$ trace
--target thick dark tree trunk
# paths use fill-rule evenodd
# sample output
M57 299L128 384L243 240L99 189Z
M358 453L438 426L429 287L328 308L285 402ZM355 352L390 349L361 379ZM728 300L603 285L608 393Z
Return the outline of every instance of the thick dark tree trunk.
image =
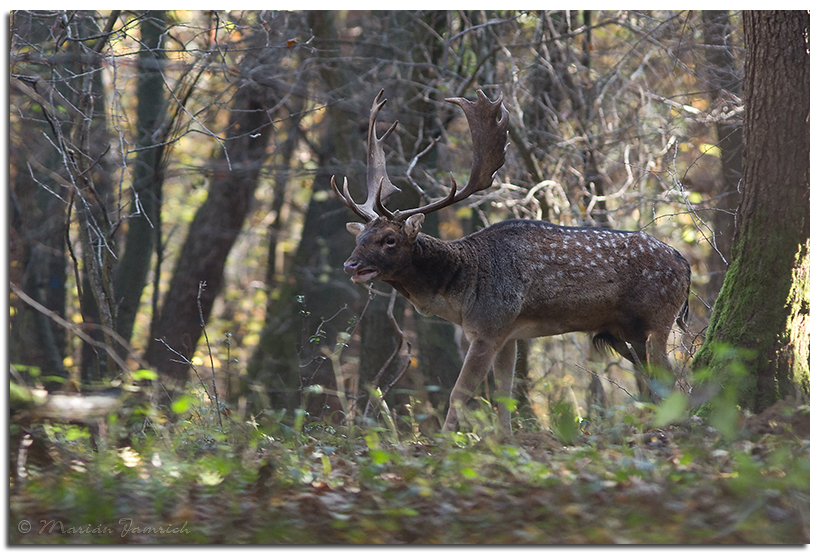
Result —
M63 318L66 313L66 226L65 204L69 191L59 180L49 176L48 171L66 179L59 151L48 142L54 139L52 129L42 117L43 108L32 101L16 87L11 87L9 97L12 113L17 112L26 123L14 126L10 132L10 161L9 196L10 236L8 255L10 279L32 298ZM9 363L40 368L44 375L68 376L63 364L66 353L66 331L37 311L11 296L8 344ZM50 28L58 24L59 15L35 12L16 12L11 19L13 37L32 45L46 42ZM71 94L67 86L57 88L61 95ZM45 74L47 66L43 64L37 69ZM59 78L53 84L60 87Z
M164 339L169 346L187 357L192 354L202 333L202 327L197 304L200 283L206 283L200 299L204 320L208 320L215 298L222 288L224 264L250 209L262 165L266 158L266 150L272 127L267 111L275 104L272 89L248 79L242 86L234 98L225 149L219 156L211 181L208 197L196 214L185 241L157 322L154 339ZM158 368L159 372L177 381L184 381L188 375L189 366L173 361L179 358L156 340L152 340L148 347L148 360ZM250 55L244 65L251 70L260 63L256 56Z
M56 197L57 192L47 192L30 180L29 174L18 170L11 187L11 237L9 251L11 281L18 283L29 296L61 317L65 317L65 285L66 275L65 252L64 204ZM66 332L43 314L23 304L11 300L11 306L14 310L9 331L9 357L11 363L40 368L44 376L57 376L63 378L68 376L63 364L66 353Z
M460 371L462 363L455 338L455 325L439 318L423 316L414 309L413 314L418 341L414 345L418 358L418 371L427 390L416 392L424 399L429 401L434 409L441 408L442 420L449 400L449 395ZM446 35L450 29L446 12L433 12L423 26L413 17L404 12L396 14L396 27L413 31L401 37L397 44L402 50L407 52L414 66L409 83L424 83L428 63L441 64L447 52L445 47L437 37ZM413 152L423 146L415 143L422 132L426 134L426 139L430 140L443 131L440 126L451 118L461 116L454 106L437 104L445 97L455 95L456 91L429 93L424 91L422 87L407 85L401 91L407 111L414 116L405 119L405 124L399 135L403 140L402 148L403 152ZM414 170L416 178L439 171L439 149L434 148L418 160ZM426 216L424 227L425 232L439 238L439 214L434 212ZM475 77L477 83L490 82L479 75ZM404 197L412 196L416 206L419 201L414 193ZM427 25L436 30L437 34L429 33ZM436 197L435 191L427 191L431 196ZM485 40L475 47L488 44Z
M349 218L347 209L338 202L330 188L330 176L341 173L334 163L344 163L344 173L354 185L362 181L348 166L349 160L360 159L356 130L359 115L351 113L350 104L340 99L339 94L356 78L340 62L333 59L338 43L334 18L338 12L313 11L308 14L308 23L314 35L313 43L328 60L321 63L319 72L327 88L327 127L319 148L318 168L313 180L313 192L305 216L305 223L299 246L293 257L292 268L293 278L282 286L267 308L267 321L258 345L248 363L245 392L252 391L252 405L284 409L290 414L302 404L302 392L305 386L316 384L334 391L338 389L330 360L323 353L325 347L334 350L338 333L347 329L349 320L355 312L342 309L358 300L358 291L345 274L341 266L355 243L352 237L344 228ZM333 395L312 397L306 407L312 415L320 415L328 405L331 412L340 408Z
M809 16L806 11L744 12L747 52L745 67L744 100L746 108L744 131L746 143L744 154L745 161L737 228L732 250L733 259L716 303L704 344L694 360L694 370L708 368L714 380L731 384L730 368L739 366L732 361L743 360L747 377L737 382L737 403L758 413L787 395L807 399L809 390L809 68L808 42Z

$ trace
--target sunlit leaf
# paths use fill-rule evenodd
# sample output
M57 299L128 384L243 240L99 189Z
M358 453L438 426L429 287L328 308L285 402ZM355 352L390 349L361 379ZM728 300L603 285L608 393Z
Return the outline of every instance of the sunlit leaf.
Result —
M131 373L133 380L157 380L158 376L156 372L152 370L146 369L140 369L135 371Z
M688 400L687 396L682 391L676 391L671 394L661 402L655 415L654 426L659 427L663 427L675 421L679 420L685 416L687 410Z
M133 448L129 447L125 447L120 450L119 455L123 462L126 467L134 467L138 466L141 462L141 456Z
M223 481L224 477L218 472L205 470L198 475L198 480L201 484L209 486L213 486L217 485Z
M469 479L476 479L478 476L478 474L473 468L469 467L463 467L461 470L461 475L466 478Z
M194 400L191 396L186 395L182 395L172 403L171 408L174 413L179 414L186 413L195 405Z

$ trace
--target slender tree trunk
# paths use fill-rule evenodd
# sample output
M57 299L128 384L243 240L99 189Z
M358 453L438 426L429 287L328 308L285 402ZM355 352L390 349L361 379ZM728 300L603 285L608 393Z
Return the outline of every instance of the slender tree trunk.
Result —
M344 308L357 300L358 292L341 269L344 260L352 249L353 239L344 228L347 215L329 189L330 177L328 142L336 132L329 129L323 144L313 185L313 194L305 216L305 224L299 246L293 258L291 278L280 287L268 306L265 327L260 334L260 341L247 365L247 379L243 386L244 392L252 391L253 406L286 410L290 416L301 405L303 389L309 385L317 384L335 391L337 386L331 362L324 353L325 348L334 349L338 332L346 330L352 313ZM319 414L332 397L307 405L310 414ZM332 109L328 116L333 120ZM334 403L332 410L339 409Z
M133 164L133 195L131 207L131 216L128 220L124 251L116 268L114 279L114 287L118 308L116 330L126 341L130 341L136 316L150 266L156 235L160 225L162 175L161 160L164 148L158 141L157 131L164 121L167 103L162 72L162 63L165 58L162 43L166 27L166 11L147 12L140 25L141 35L141 48L139 56L141 68L137 85L137 144L139 149Z
M743 133L739 117L716 122L717 145L720 149L722 178L717 186L719 198L712 220L715 248L710 253L708 263L711 276L707 290L707 301L711 306L721 288L731 256L731 247L735 223L735 215L739 200L739 185L742 169ZM705 52L706 64L705 77L713 104L721 107L721 113L725 114L735 103L735 99L740 97L742 80L736 67L731 34L733 27L730 22L729 11L703 11L704 41L708 47Z
M284 209L287 186L291 176L290 165L299 141L299 134L298 127L300 123L301 116L293 116L289 121L289 128L287 132L287 138L281 143L278 154L279 160L278 165L281 169L277 170L274 177L273 201L271 207L271 212L274 218L268 229L269 240L268 249L268 259L265 277L265 283L270 291L274 290L278 285L280 280L284 278L287 271L285 268L277 268L277 254L280 236L284 229L285 221ZM304 107L304 99L300 99L299 107L288 109L293 114L302 114Z
M86 113L81 117L75 117L71 128L69 140L63 147L71 162L67 164L72 175L74 207L79 223L80 246L83 263L81 309L84 323L92 337L112 348L116 345L110 333L115 329L117 307L113 296L112 271L116 247L112 217L114 204L111 192L111 178L104 157L109 145L109 138L104 115L104 89L101 72L96 70L102 66L103 58L100 54L106 41L98 41L92 50L87 44L76 43L67 48L75 55L75 63L70 71L79 77L71 87L71 94L76 96L75 104ZM106 353L84 342L82 347L81 378L85 384L115 377L121 370ZM92 23L90 11L88 17L77 20L75 36L92 35L97 29ZM70 155L77 150L81 152L80 156ZM116 17L117 13L113 11L110 17Z
M100 51L108 44L101 38L97 42L65 40L65 36L80 37L94 35L99 31L92 12L37 12L17 11L12 18L13 52L38 52L38 56L18 58L15 64L14 90L24 94L24 100L12 94L11 98L22 116L21 125L12 133L12 184L13 225L17 235L12 237L11 266L15 273L21 271L20 284L31 297L56 313L65 316L67 264L65 258L68 234L66 226L78 219L82 245L73 252L84 257L83 277L94 275L95 286L85 285L90 301L83 304L84 323L101 323L100 318L92 316L98 299L111 317L111 305L104 289L108 286L107 268L113 245L108 211L110 207L110 174L104 154L110 142L105 123ZM67 375L63 366L66 344L65 331L39 313L31 318L25 307L12 321L11 359L17 362L39 366L45 375ZM27 114L33 100L38 106L30 118ZM99 379L100 373L95 356L93 374ZM119 12L111 12L108 22L113 25ZM111 327L113 319L109 316L103 324ZM55 33L55 29L64 29L66 34Z
M787 395L807 398L809 390L809 74L808 38L809 16L806 11L748 12L744 14L747 49L745 68L744 103L746 107L744 130L746 145L738 223L732 250L733 259L715 306L704 344L694 360L694 370L710 369L713 379L725 384L732 382L729 368L736 367L732 360L745 360L746 377L737 383L737 403L758 413Z

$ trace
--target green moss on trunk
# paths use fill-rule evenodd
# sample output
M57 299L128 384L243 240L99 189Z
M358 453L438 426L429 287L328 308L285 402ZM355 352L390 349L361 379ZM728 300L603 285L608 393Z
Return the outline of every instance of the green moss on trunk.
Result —
M760 412L784 396L809 397L808 351L809 347L809 80L808 55L803 31L809 26L806 12L745 12L744 19L747 41L746 81L744 85L746 147L741 203L738 215L738 229L732 251L733 260L715 305L704 345L693 361L694 371L706 370L710 380L734 392L726 396L745 408ZM727 352L752 352L744 362L745 376L737 376L726 356Z

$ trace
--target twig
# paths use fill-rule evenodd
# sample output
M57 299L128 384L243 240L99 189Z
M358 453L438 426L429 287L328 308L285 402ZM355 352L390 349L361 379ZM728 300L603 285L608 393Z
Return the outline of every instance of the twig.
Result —
M73 263L72 264L78 296L78 300L80 304L80 309L81 313L85 313L82 306L84 297L82 287L82 279L80 273L80 266L73 247L70 234L71 224L71 215L73 204L74 194L74 190L72 187L69 191L69 199L67 209L65 224L65 240L67 249Z
M209 341L204 320L201 302L201 295L206 286L206 281L200 281L197 297L197 305L200 319L200 323L206 343L211 365L213 394L209 396L216 409L220 429L223 426L218 398L218 392L215 381L215 370L212 352Z
M94 347L103 349L121 369L123 374L128 374L129 372L127 365L114 348L106 343L99 342L80 329L79 326L68 321L32 298L20 289L14 282L10 282L9 285L12 292L26 304L43 314L62 327L72 332L82 340ZM85 324L85 326L98 328L119 343L128 351L131 356L135 355L126 341L111 329L105 326Z
M229 332L224 334L227 337L223 340L223 344L225 344L227 353L226 366L225 374L228 381L230 377L231 353L231 347L233 334ZM230 396L230 387L227 394Z
M352 421L352 406L356 406L354 402L351 407L344 383L344 378L341 369L340 360L342 347L338 343L336 349L332 351L326 347L321 350L329 360L330 358L336 382L335 390L329 390L325 388L324 392L330 394L335 394L339 400L345 420L349 426Z
M386 313L400 339L399 343L393 352L376 375L373 382L372 389L377 390L381 378L384 373L393 362L400 351L403 345L407 344L408 356L408 360L404 367L393 380L385 389L378 398L379 402L383 402L387 394L405 373L411 362L410 354L412 345L406 339L404 334L397 322L393 313L394 308L397 295L396 289L393 289ZM364 419L368 416L372 405L372 398L369 397L363 416Z
M584 367L579 364L575 363L574 365L580 369L588 373L593 376L604 379L621 390L625 393L631 398L637 402L639 400L633 396L630 392L618 383L610 378L600 374L594 372Z
M669 171L673 179L674 185L678 188L689 213L693 224L714 251L717 252L724 264L729 265L729 263L718 248L716 242L714 241L715 233L699 216L695 217L696 211L691 204L685 193L682 181L678 176L676 166L673 165L673 170ZM704 227L710 231L712 238L702 229L698 221L702 222ZM677 141L675 144L675 151L673 157L674 162L677 158Z
M405 175L408 180L423 199L425 198L430 199L429 195L418 185L412 177L411 173L417 164L420 158L426 154L438 142L439 138L431 140L427 147L419 153L414 156L408 165Z
M212 403L213 403L213 399L207 386L199 374L197 369L193 362L186 357L181 353L173 348L166 342L164 338L157 338L156 341L162 344L171 352L180 357L180 360L171 360L179 363L183 363L188 365L194 372Z
M736 517L735 521L732 522L710 538L710 542L716 542L717 540L729 535L735 531L741 525L757 510L761 508L766 502L766 498L762 498L749 505L749 507Z
M408 356L407 361L404 367L396 376L391 383L386 386L381 397L385 397L389 392L398 382L405 373L412 363L412 359L410 355L411 351L411 345L408 341L407 346L407 351Z

